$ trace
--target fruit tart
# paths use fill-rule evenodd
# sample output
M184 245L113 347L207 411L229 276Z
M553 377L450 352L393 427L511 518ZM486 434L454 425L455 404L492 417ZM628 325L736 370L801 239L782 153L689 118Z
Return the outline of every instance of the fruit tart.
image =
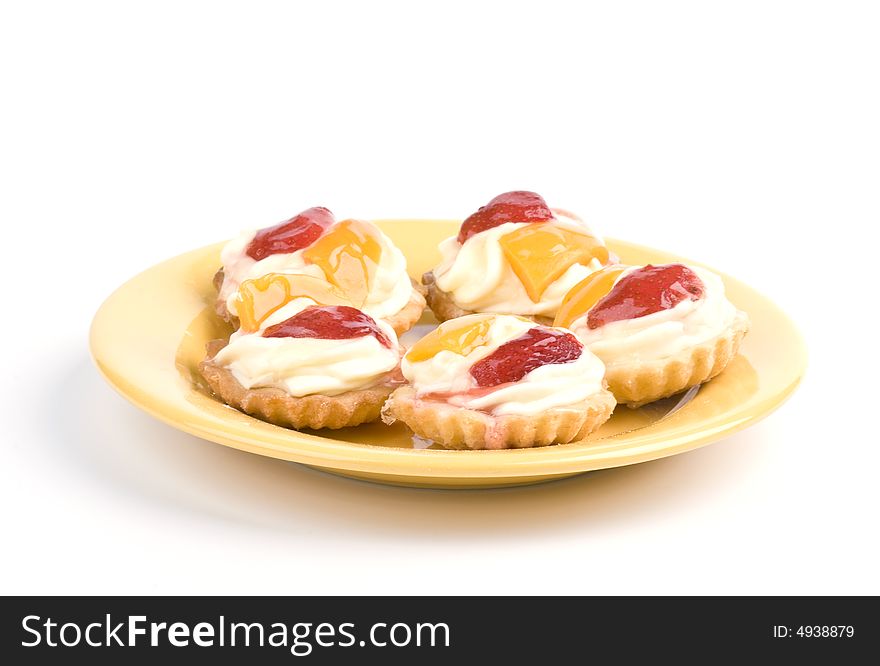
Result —
M586 278L567 294L554 321L555 325L569 329L605 363L608 384L617 401L635 407L669 396L708 380L721 373L736 354L749 325L748 316L736 308L725 296L724 284L719 276L703 268L674 263L636 267L619 265L608 266Z
M407 331L420 317L426 303L419 287L408 277L405 257L386 235L371 223L352 219L337 221L328 209L316 206L272 227L243 233L225 245L221 254L222 266L213 279L219 291L216 310L222 318L233 322L238 315L233 300L240 285L247 279L258 278L271 273L298 274L325 280L345 293L353 305L371 317L387 321L398 334Z
M392 391L403 383L398 369L402 352L392 326L350 305L340 290L310 276L275 274L242 283L237 301L242 327L229 338L208 343L208 356L200 365L201 373L214 393L230 406L277 425L295 428L341 428L378 420L382 406Z
M382 416L386 423L402 421L419 436L453 449L502 449L541 446L578 440L596 429L610 417L615 405L614 396L605 388L604 365L570 331L539 325L525 317L490 314L472 314L445 322L414 345L404 357L400 368L408 384L396 389L383 408Z
M610 255L602 240L576 215L559 209L550 209L540 195L525 190L502 193L463 221L457 236L446 239L439 246L442 257L440 264L421 278L427 289L427 301L438 320L443 321L475 312L503 313L527 316L540 323L550 324L565 295L573 286L610 261Z

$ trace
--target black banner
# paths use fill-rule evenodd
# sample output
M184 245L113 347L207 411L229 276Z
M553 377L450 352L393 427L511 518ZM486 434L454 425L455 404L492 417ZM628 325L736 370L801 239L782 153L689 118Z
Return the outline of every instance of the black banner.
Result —
M454 659L491 655L493 660L587 661L602 653L624 661L644 656L646 648L659 659L708 663L735 657L827 658L830 663L851 663L848 659L876 652L880 603L876 597L487 597L471 598L449 597L7 597L2 599L2 653L5 663L38 663L83 657L91 664L114 664L138 655L170 664L226 656L261 663L347 663L380 660L386 663L448 663Z

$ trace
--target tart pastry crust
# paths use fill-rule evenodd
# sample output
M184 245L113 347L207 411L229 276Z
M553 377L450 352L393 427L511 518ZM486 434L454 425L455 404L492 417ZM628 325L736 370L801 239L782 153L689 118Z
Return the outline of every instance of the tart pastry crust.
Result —
M384 319L394 330L397 335L401 335L418 322L426 306L426 301L423 287L410 278L413 289L408 303L399 311L390 317ZM229 312L224 299L216 298L214 306L215 313L222 319L238 328L238 318ZM224 271L222 267L213 276L213 285L219 293L224 279Z
M214 312L223 320L234 325L236 329L238 326L238 318L231 314L228 310L225 300L218 296L215 300L214 305ZM224 268L222 267L214 274L212 281L213 285L219 294L225 278Z
M427 304L434 314L439 323L466 315L475 313L475 311L464 310L456 304L449 293L440 289L436 282L433 271L429 271L422 276L422 282L425 287ZM552 326L553 318L537 315L519 315L530 319L536 323L542 325ZM518 315L520 313L506 313Z
M742 340L749 328L748 316L740 311L732 324L719 335L701 344L684 350L673 356L662 359L632 363L606 364L606 380L617 401L633 408L670 396L707 381L721 373L738 352Z
M294 397L280 389L267 387L246 389L227 368L213 362L213 358L219 350L226 346L227 340L212 340L207 345L207 358L199 364L199 370L214 393L227 404L243 412L279 426L297 429L307 428L316 429L326 428L335 429L357 425L378 420L382 406L388 397L399 383L390 381L370 388L347 392L336 396L316 395Z
M612 393L604 390L571 407L552 409L536 415L523 415L511 414L495 416L480 411L456 407L445 402L418 399L412 386L404 386L395 390L382 409L382 419L388 425L399 419L412 429L417 435L452 449L498 449L525 448L572 442L583 438L595 430L609 418L616 404Z

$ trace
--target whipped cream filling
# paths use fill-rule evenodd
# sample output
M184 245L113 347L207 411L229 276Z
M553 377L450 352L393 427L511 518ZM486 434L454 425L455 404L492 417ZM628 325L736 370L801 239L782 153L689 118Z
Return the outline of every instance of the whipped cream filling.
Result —
M320 267L306 262L303 258L305 248L291 253L273 254L257 262L245 253L258 230L250 229L226 244L221 253L221 263L224 268L224 281L220 290L220 298L224 299L231 314L236 315L234 298L239 286L244 280L258 278L269 273L277 273L307 275L323 280L327 279ZM380 230L379 237L382 247L380 262L376 268L365 304L359 308L375 319L391 317L406 306L412 295L412 284L407 272L406 260L402 252Z
M218 352L213 361L229 369L238 382L248 389L266 387L278 388L295 397L317 394L331 396L374 386L385 380L388 373L397 368L401 353L394 330L383 321L377 319L377 324L392 343L392 348L386 347L373 335L341 340L309 338L266 338L261 335L262 330L254 333L235 332L230 338L229 344ZM300 297L277 311L264 323L263 327L282 322L315 302Z
M441 263L434 271L437 287L451 295L452 299L462 308L470 311L552 316L556 313L565 295L572 287L602 266L595 258L588 265L574 264L544 291L539 302L533 302L507 260L499 242L499 238L522 227L521 223L509 222L473 235L461 246L455 237L446 238L439 246L442 257ZM584 222L555 212L555 224L578 231L587 231L598 238Z
M547 410L569 407L580 403L603 389L605 369L601 361L585 347L576 361L541 366L526 374L521 380L488 389L480 389L468 371L476 362L490 355L502 344L522 336L525 332L534 327L534 323L510 316L497 316L490 327L488 343L475 349L465 356L445 349L425 361L411 362L404 357L401 367L404 376L411 384L419 397L437 394L453 406L490 412L496 415L512 414L535 415Z
M631 319L611 322L595 329L589 329L587 323L587 313L573 321L570 328L584 344L608 366L663 359L705 342L721 334L734 322L738 315L737 308L725 297L724 284L719 276L705 269L689 266L703 282L705 288L702 298L695 301L689 299L682 301L670 309ZM622 273L617 281L638 268L634 267Z

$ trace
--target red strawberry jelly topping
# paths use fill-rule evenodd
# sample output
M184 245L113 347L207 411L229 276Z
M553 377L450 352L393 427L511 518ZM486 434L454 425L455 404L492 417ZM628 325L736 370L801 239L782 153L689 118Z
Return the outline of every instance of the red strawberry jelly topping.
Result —
M567 363L577 360L582 354L583 346L572 334L548 328L535 327L529 330L522 336L498 347L493 353L474 364L470 369L470 373L480 387L492 387L503 383L519 381L529 372L542 365Z
M332 225L335 221L333 214L325 207L312 207L300 213L286 221L274 226L259 230L246 249L246 254L257 261L274 254L288 254L307 247L319 238L325 229Z
M534 192L524 191L512 191L497 196L488 203L462 222L457 241L462 244L469 238L475 234L495 227L507 222L528 223L544 222L553 218L553 214L542 197Z
M281 323L269 327L263 332L263 337L274 338L285 337L331 339L349 339L373 335L386 347L391 348L391 342L370 316L351 306L310 306Z
M653 313L672 308L679 303L687 299L696 300L703 296L705 287L699 277L689 268L681 264L670 264L658 266L648 265L628 274L618 281L607 295L600 299L590 311L587 318L588 328L594 329L611 322L642 317Z

